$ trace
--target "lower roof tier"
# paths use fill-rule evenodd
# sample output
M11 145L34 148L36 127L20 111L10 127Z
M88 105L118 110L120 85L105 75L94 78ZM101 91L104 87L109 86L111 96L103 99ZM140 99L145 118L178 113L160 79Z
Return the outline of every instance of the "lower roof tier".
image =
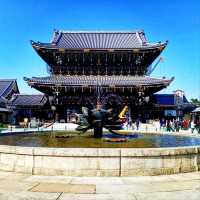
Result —
M173 80L173 78L169 79L164 78L160 79L147 76L80 76L74 75L75 76L54 75L46 77L40 77L24 78L25 81L32 87L40 91L49 95L55 94L55 92L59 92L60 94L65 95L68 93L73 93L77 95L79 91L86 94L95 92L98 86L104 89L108 92L112 92L114 91L118 93L123 95L124 93L129 94L131 93L141 91L146 93L147 88L149 93L154 93L168 86Z
M128 86L136 86L155 85L160 85L160 84L168 86L173 79L174 78L168 79L164 78L160 79L156 78L152 78L148 76L75 76L77 75L72 76L56 75L52 75L54 76L44 77L38 77L26 78L25 76L24 80L27 81L30 86L37 85L41 85L64 86L98 86L96 85L103 86L121 87Z

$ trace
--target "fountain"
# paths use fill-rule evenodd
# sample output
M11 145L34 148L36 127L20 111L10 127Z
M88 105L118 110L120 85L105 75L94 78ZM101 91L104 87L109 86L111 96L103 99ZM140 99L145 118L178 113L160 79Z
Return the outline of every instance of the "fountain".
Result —
M82 112L83 112L82 118L84 118L84 122L85 122L84 126L81 126L81 125L78 127L77 128L78 131L82 131L83 133L90 129L93 129L94 131L94 137L97 138L101 138L103 134L103 128L105 128L109 130L111 132L117 134L112 130L118 130L122 128L122 122L119 120L118 115L114 114L112 108L106 109L102 107L105 105L102 105L101 99L103 99L103 94L100 83L96 83L96 98L97 96L96 103L96 107L92 109L89 109L85 107L82 108Z
M67 137L50 137L48 132L34 134L34 133L25 134L21 133L9 135L1 135L0 140L0 170L42 175L56 175L79 176L127 176L150 175L156 175L180 173L186 172L199 171L200 167L199 163L200 159L200 137L176 134L160 134L154 133L144 134L136 132L133 134L121 135L118 130L122 129L122 123L119 119L118 115L111 109L106 107L101 101L103 97L100 86L97 83L97 100L96 107L89 109L83 106L81 117L83 123L77 127L77 130L85 133L84 136L74 132L66 132ZM89 129L94 129L94 136L90 137L90 133L86 133ZM104 132L103 128L107 129L110 133ZM60 133L55 131L55 135Z

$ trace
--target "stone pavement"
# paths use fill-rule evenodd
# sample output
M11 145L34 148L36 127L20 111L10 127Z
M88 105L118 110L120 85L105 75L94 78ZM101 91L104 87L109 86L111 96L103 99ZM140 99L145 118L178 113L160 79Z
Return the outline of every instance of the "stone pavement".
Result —
M27 175L10 172L0 172L0 200L168 200L166 199L175 200L200 200L200 172L189 173L173 175L157 176L127 177L77 177L55 176L49 176Z

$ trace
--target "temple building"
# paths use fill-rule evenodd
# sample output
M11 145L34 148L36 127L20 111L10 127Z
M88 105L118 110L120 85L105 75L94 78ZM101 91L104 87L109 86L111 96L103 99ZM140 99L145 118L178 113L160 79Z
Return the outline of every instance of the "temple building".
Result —
M151 113L152 113L153 118L177 118L182 119L186 113L190 113L195 107L193 104L188 101L185 95L183 90L177 89L179 90L175 90L173 93L169 94L154 94L153 97L153 108Z
M141 108L147 112L143 115L149 116L150 112L152 104L153 94L165 88L172 82L173 78L159 78L151 77L152 68L152 64L158 57L167 45L167 42L149 43L147 40L143 31L120 32L88 32L54 31L52 39L50 43L44 43L31 41L32 46L38 54L46 63L48 67L49 76L45 77L40 77L24 78L28 85L36 89L45 94L45 98L47 98L52 108L59 117L59 119L67 119L68 112L72 110L79 113L81 106L95 106L98 97L103 104L109 107L116 108L120 108L128 104L132 118L136 118L141 112Z
M49 116L49 112L51 112L50 108L49 110L49 105L47 99L44 95L40 94L34 94L30 95L26 94L14 94L12 98L12 101L9 106L12 111L13 109L13 118L14 118L16 122L20 122L24 121L24 118L29 118L27 119L36 118L42 120L48 120Z
M12 98L14 94L18 94L19 92L16 79L0 79L0 123L8 123L11 119L12 110L8 107L10 101L12 101Z

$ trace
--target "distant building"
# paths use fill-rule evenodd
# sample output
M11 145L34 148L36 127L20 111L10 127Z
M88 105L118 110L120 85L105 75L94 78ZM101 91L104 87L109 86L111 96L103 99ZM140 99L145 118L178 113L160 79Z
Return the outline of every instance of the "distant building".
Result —
M18 94L19 92L16 80L14 79L0 79L0 123L7 123L9 122L11 117L12 111L8 106L10 101L12 101L12 98L14 94Z
M154 94L153 97L153 108L152 113L154 117L158 117L159 118L163 117L168 118L177 118L177 117L181 118L185 115L183 114L189 113L194 109L194 105L189 102L186 97L183 90L177 90L170 94Z
M49 112L52 112L48 106L47 98L43 95L31 95L19 94L15 94L17 95L13 95L12 101L10 104L10 108L11 108L13 112L13 116L17 122L22 121L26 118L30 119L35 117L41 120L49 119L48 118Z

